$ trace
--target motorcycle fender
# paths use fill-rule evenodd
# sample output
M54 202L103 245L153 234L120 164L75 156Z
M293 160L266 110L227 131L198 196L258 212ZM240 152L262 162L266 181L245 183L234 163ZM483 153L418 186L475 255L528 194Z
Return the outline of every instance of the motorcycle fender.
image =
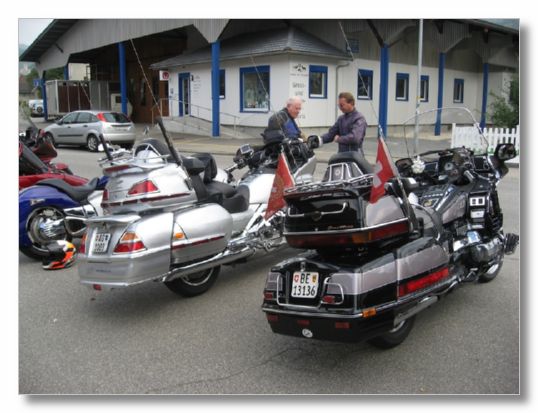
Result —
M26 227L28 218L33 211L40 208L49 207L55 207L61 210L68 208L80 207L80 204L72 199L64 193L53 187L42 185L27 188L19 192L19 245L25 247L31 246L31 242L28 237Z
M156 279L168 272L170 268L170 247L173 223L173 212L165 212L141 217L137 214L125 215L113 215L88 219L87 224L86 252L79 254L78 272L81 283L90 285L97 284L105 288L111 288L124 287ZM116 252L115 250L125 232L134 232L136 236L143 244L143 248L134 252ZM95 253L97 234L111 234L106 251Z
M217 204L206 204L175 212L173 220L174 222L174 230L172 236L172 262L175 264L180 264L212 256L225 250L232 235L233 223L232 216L221 206Z

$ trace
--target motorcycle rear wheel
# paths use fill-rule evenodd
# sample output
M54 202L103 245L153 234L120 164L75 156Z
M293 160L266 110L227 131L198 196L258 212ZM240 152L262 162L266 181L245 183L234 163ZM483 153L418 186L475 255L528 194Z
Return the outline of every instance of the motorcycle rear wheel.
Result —
M389 349L395 347L400 344L406 339L410 332L414 324L415 316L413 316L403 321L397 326L388 332L381 335L368 340L368 343L378 348L383 349Z
M502 268L504 259L504 254L503 252L497 263L490 266L487 271L479 275L478 281L481 283L486 283L492 281L498 275Z
M187 297L193 297L204 293L209 290L216 280L220 271L220 266L217 266L210 269L201 271L185 276L174 279L175 280L164 282L165 286L175 293Z
M28 236L32 244L26 247L20 245L19 248L20 252L32 259L40 260L48 255L47 252L46 245L51 242L58 240L62 240L71 241L72 237L67 232L55 237L49 237L40 231L40 225L46 223L47 221L60 219L64 217L63 212L55 207L50 206L48 207L40 208L33 211L28 218L26 225Z

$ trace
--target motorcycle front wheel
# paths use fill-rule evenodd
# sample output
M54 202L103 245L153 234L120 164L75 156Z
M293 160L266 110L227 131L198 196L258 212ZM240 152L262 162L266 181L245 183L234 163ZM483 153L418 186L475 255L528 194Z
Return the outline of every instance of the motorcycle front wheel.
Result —
M388 332L369 340L368 339L368 343L378 348L383 349L389 349L395 347L400 344L406 339L410 332L414 324L415 316L413 316L403 321L391 330Z
M33 259L39 260L48 255L48 251L46 245L53 241L62 240L71 241L72 237L65 231L65 228L54 229L52 225L65 217L63 212L55 207L49 206L50 207L39 208L33 211L28 217L26 225L27 234L32 244L26 247L19 245L19 250L25 255Z
M217 266L210 269L201 271L174 279L174 280L165 282L166 287L175 293L187 297L193 297L204 293L209 290L216 280L220 271L220 266Z

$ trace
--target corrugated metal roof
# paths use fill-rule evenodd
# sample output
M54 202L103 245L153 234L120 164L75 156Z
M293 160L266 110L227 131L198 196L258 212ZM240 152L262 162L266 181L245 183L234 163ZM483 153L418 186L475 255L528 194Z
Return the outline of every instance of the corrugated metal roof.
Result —
M57 19L52 21L34 41L19 57L19 61L38 62L42 54L57 42L58 39L78 21L78 19Z
M247 35L242 35L222 41L220 55L221 61L254 56L278 54L286 53L319 56L341 60L352 60L348 54L293 26L285 29L273 30ZM211 47L201 49L180 55L151 65L151 69L166 69L187 64L207 63L211 61Z

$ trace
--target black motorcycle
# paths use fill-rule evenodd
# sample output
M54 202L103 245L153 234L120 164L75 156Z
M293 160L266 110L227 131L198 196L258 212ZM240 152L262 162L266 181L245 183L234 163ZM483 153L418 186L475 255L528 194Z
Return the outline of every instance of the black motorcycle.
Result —
M492 281L501 270L505 254L514 253L520 237L503 232L503 215L497 192L497 184L509 171L504 163L517 155L513 144L499 144L491 155L487 153L487 142L477 129L477 136L484 144L482 154L478 147L473 150L462 147L431 151L398 160L396 166L399 173L385 184L385 194L375 203L370 202L374 175L372 167L358 153L341 153L331 158L322 182L297 186L286 191L287 208L284 234L289 245L307 251L296 257L275 265L267 276L262 307L273 332L301 337L340 341L368 341L379 348L391 348L403 342L412 328L415 316L463 283ZM443 109L443 116L456 116L451 110Z

